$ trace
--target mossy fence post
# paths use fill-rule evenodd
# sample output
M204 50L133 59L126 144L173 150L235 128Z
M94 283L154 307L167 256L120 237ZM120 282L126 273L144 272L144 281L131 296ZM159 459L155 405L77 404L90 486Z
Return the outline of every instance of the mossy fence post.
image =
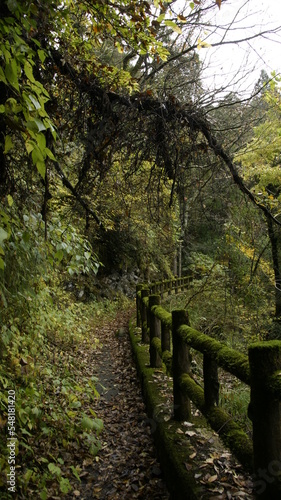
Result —
M142 338L142 342L147 343L149 343L148 328L148 317L147 310L146 306L144 302L144 299L149 296L149 288L150 287L146 286L142 288L141 293L141 318Z
M139 284L136 287L136 302L137 320L137 327L141 327L141 299L139 296L139 292L140 294L143 286L144 285Z
M189 320L187 312L184 310L174 310L172 313L172 330L173 352L172 364L173 378L174 415L174 419L179 421L186 420L190 420L191 416L191 404L188 396L182 392L180 385L180 379L183 374L191 372L191 365L189 352L189 348L178 333L178 329L181 325L185 324L189 325Z
M162 368L162 360L160 355L159 355L155 341L155 339L159 339L159 347L161 344L161 323L160 319L156 317L152 310L153 306L157 306L160 305L160 295L149 295L149 312L150 318L149 322L150 326L150 366L153 368Z
M270 378L276 372L281 370L281 341L274 341L270 342L258 342L249 347L249 355L251 386L251 396L250 409L249 413L253 423L253 441L254 461L255 481L254 485L256 490L257 498L267 500L276 500L281 498L281 407L280 398L273 395L270 389Z

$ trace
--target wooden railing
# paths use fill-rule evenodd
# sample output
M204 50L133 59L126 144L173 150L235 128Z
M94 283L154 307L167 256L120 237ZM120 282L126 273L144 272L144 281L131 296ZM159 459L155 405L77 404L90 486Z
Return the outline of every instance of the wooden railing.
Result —
M181 421L191 419L191 400L204 415L210 424L246 468L254 472L254 485L258 498L271 499L281 499L281 341L260 342L250 345L247 356L190 327L187 311L183 310L175 310L170 313L161 306L161 298L166 293L177 293L189 285L191 276L151 284L137 285L137 325L141 328L142 342L150 344L150 365L154 368L161 368L164 362L173 379L174 419ZM253 435L252 440L231 416L218 406L219 398L219 367L230 373L250 387L251 395L248 413L253 425ZM203 388L193 379L191 368L190 347L203 354Z

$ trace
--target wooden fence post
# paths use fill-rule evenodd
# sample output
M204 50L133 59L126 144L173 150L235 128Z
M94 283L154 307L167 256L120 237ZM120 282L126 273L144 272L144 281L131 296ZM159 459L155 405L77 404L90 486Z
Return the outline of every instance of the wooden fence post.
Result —
M171 350L170 334L170 330L168 326L165 323L161 322L161 346L162 352L169 351Z
M136 309L137 323L137 327L141 327L141 300L139 297L138 293L141 292L142 288L142 285L140 284L139 283L136 287Z
M249 414L253 423L253 441L254 461L255 481L254 485L258 498L276 500L281 498L281 401L270 392L270 377L277 371L281 370L281 341L273 341L271 342L258 342L249 347L250 378L251 388L251 400L249 410Z
M142 337L142 342L147 343L149 342L148 329L148 320L147 309L143 301L144 298L149 296L149 288L147 287L143 287L141 291L141 317Z
M159 343L160 345L161 331L161 322L159 318L157 318L151 310L152 307L156 305L160 305L160 295L149 295L149 308L150 322L149 320L150 326L150 366L153 368L158 368L162 367L162 361L161 357L158 352L156 347L153 342L154 339L157 338L159 339Z
M191 406L189 397L184 394L181 390L179 380L184 373L190 373L191 369L191 365L189 353L189 348L183 341L177 332L178 328L183 324L189 324L188 313L184 310L174 310L172 313L172 328L173 350L172 371L173 369L173 385L174 407L174 419L179 421L191 419Z
M175 290L175 294L179 293L178 292L179 286L179 281L180 281L178 277L176 277L174 283Z
M219 399L219 389L218 368L217 363L208 355L204 354L203 361L203 366L204 388L204 393L205 405L206 409L208 409L215 405L218 405Z

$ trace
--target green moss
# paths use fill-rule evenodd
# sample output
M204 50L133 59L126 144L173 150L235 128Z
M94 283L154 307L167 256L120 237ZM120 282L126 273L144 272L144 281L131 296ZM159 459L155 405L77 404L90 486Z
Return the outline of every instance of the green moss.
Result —
M186 325L182 325L178 331L182 338L188 345L204 354L208 354L210 356L223 368L240 379L243 383L250 384L250 373L248 357L239 352L229 348L220 342Z
M154 306L153 308L153 312L158 319L160 319L163 324L170 328L172 327L172 314L167 311L161 306Z
M152 340L151 344L157 351L161 358L162 358L162 356L161 341L158 337L154 337Z
M186 374L185 374L181 376L180 381L180 386L181 388L195 404L198 409L203 412L204 408L204 392L202 388L198 385L190 375Z
M213 407L212 409L206 412L206 416L211 426L219 435L223 441L232 451L238 459L247 470L252 471L253 467L253 449L252 442L244 431L233 421L231 416L219 407Z
M220 436L224 442L233 452L247 470L251 470L253 453L252 443L245 432L233 421L231 416L218 407L214 407L210 410L205 410L204 392L202 388L194 381L190 375L183 374L180 381L181 388L195 404L198 409L204 414L211 426Z
M256 390L267 391L271 394L271 397L276 397L281 399L281 341L275 340L270 341L257 342L249 346L249 356L253 381L252 384Z
M273 340L271 341L255 342L249 346L249 351L253 350L254 348L255 350L257 349L261 350L265 349L267 350L271 348L271 349L281 351L281 341L277 340Z
M149 306L149 297L147 296L143 298L143 302L146 307L148 308Z

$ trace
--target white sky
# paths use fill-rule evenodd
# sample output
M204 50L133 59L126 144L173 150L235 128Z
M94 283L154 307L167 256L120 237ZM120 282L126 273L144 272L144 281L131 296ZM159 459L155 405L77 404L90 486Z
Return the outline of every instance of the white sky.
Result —
M262 68L270 75L273 70L281 74L281 2L277 0L229 0L215 11L215 18L210 18L215 24L223 26L235 18L235 29L226 34L225 40L238 40L259 32L278 27L280 28L279 34L270 34L260 38L239 44L203 49L199 51L200 59L204 61L207 68L205 72L205 86L216 88L230 84L235 91L242 92L250 92L260 75ZM207 43L213 44L220 40L223 32L218 32L211 34L205 34ZM240 67L244 67L243 71L244 79L237 78L237 71Z

